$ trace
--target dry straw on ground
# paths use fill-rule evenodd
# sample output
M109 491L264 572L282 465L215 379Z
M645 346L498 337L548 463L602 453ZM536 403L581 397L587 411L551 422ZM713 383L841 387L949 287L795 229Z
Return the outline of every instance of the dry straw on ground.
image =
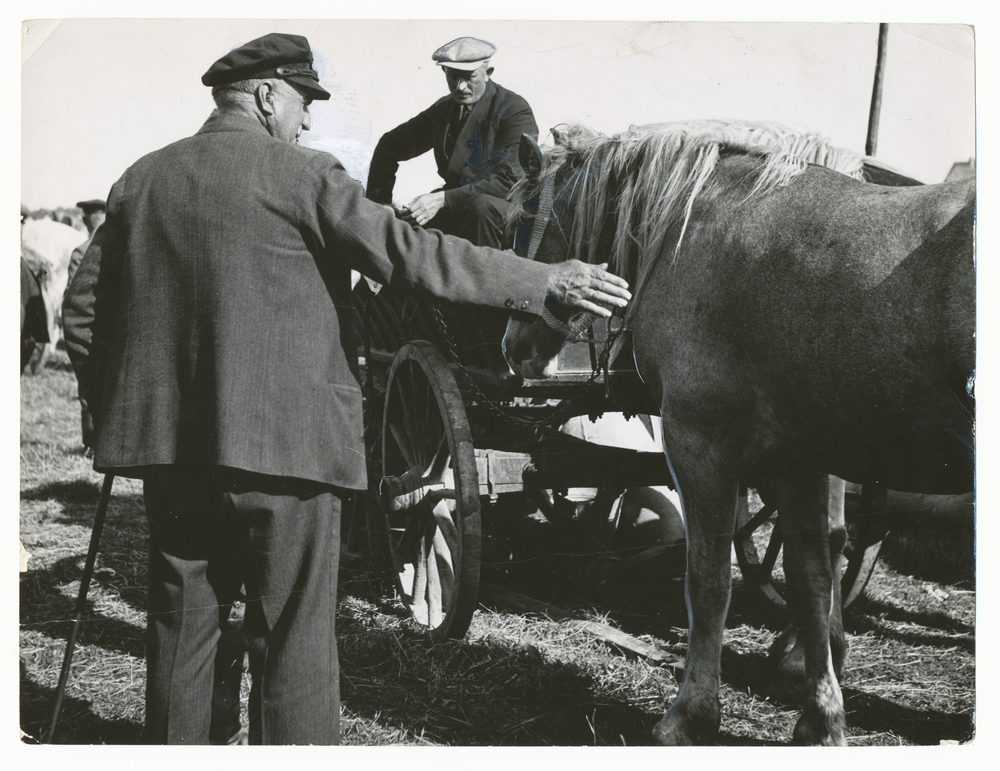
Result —
M677 693L677 671L626 654L577 626L498 607L481 607L466 638L432 645L416 630L393 595L391 581L381 574L343 569L338 634L342 664L343 738L348 745L633 745L647 743L650 729ZM975 701L975 607L972 521L914 520L896 523L867 593L846 619L851 649L843 685L851 745L933 744L969 738ZM20 709L25 742L39 741L47 725L101 482L81 453L74 380L63 353L36 375L21 380L21 540L30 557L20 582ZM139 483L120 479L116 485L60 723L59 743L136 743L143 720L146 533ZM597 620L682 657L686 643L682 585L677 564L598 585L586 581L596 556L526 548L504 524L503 501L487 515L484 580L565 608L581 618ZM722 745L787 743L797 715L795 706L772 681L765 653L785 622L781 615L753 601L734 570L736 581L724 654Z

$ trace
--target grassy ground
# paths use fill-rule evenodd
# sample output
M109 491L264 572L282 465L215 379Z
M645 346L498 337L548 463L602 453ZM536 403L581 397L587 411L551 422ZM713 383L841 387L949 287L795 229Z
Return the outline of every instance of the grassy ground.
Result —
M344 568L337 630L342 663L343 741L352 745L641 745L677 692L677 670L626 655L579 628L483 603L465 639L432 645L414 628L384 575ZM851 745L933 744L969 738L975 704L975 597L972 520L916 519L895 523L870 586L846 619L850 650L843 686ZM63 353L36 375L21 380L21 540L30 557L20 580L20 711L25 743L39 740L46 731L102 480L81 452L74 380ZM59 726L58 743L137 743L143 719L146 532L140 484L119 478L115 488ZM598 584L600 562L567 549L524 549L498 509L486 511L484 580L597 619L682 657L686 642L686 614L677 560ZM765 654L785 622L780 613L757 603L736 577L723 660L723 719L720 744L761 745L787 743L798 712L771 679Z

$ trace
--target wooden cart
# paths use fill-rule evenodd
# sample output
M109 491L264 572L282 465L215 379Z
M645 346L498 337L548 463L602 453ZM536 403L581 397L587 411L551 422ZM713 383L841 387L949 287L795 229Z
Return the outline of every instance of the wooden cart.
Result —
M598 445L562 434L557 428L571 417L621 411L625 416L658 415L658 407L637 374L626 344L616 357L606 340L616 332L605 322L596 322L588 340L563 347L556 376L535 382L510 375L500 346L508 315L500 310L459 307L412 298L387 287L372 287L362 278L355 290L355 303L365 335L360 349L365 395L365 429L371 489L362 499L367 508L369 538L376 552L388 553L400 598L433 639L464 636L477 606L483 504L509 493L588 487L623 489L673 484L662 452L644 452ZM774 510L754 504L752 493L737 524L736 552L744 577L769 601L783 606L779 527ZM847 603L861 594L874 566L882 533L870 519L853 517L859 547L851 553L843 583ZM858 513L853 501L847 513Z

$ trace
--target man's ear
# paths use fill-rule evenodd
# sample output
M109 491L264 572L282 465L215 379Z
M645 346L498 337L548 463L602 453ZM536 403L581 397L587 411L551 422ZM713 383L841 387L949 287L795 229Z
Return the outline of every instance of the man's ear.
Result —
M255 96L258 108L263 114L269 116L274 114L274 95L275 91L273 85L269 81L264 81L258 87L255 92Z
M494 72L494 68L492 67L488 67L486 71L487 76L490 77L493 73Z

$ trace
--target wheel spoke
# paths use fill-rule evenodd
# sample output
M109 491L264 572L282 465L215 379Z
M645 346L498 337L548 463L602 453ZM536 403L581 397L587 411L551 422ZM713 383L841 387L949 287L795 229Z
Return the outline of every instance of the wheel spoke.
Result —
M398 541L398 545L408 558L415 559L419 554L419 546L421 539L425 538L427 527L426 529L427 518L421 511L413 511L407 515L405 527Z
M417 621L426 625L428 620L427 595L428 578L427 571L429 551L429 543L425 540L421 540L419 553L413 563L414 571L413 589L409 600L410 610Z
M401 388L397 391L398 397L398 403L400 408L394 428L398 426L400 431L406 431L405 436L406 450L398 437L397 439L404 453L408 450L411 458L410 467L415 466L419 462L421 433L420 427L415 422L414 398L412 388ZM398 431L393 430L395 438Z
M440 443L444 438L442 432L442 420L437 408L437 402L431 390L429 382L422 381L423 388L419 392L420 399L415 398L415 404L423 420L414 427L421 441L422 452L421 459L426 462L430 458L436 444ZM414 387L415 391L419 386L415 383Z
M756 530L763 524L769 520L776 510L776 507L765 504L762 508L745 523L736 529L737 534L749 534Z
M414 468L418 466L417 458L410 440L410 436L405 430L405 426L395 423L391 423L388 427L405 467L399 471L400 474L404 471L410 468Z
M447 598L443 591L436 549L439 533L436 532L433 540L429 539L425 542L429 545L427 553L425 569L427 577L427 589L426 593L428 612L428 625L433 628L440 626L444 620L446 612L445 605Z
M435 625L441 623L447 615L454 602L457 584L455 576L455 563L457 544L455 537L455 524L447 505L442 501L435 507L434 517L438 525L435 529L429 564L427 568L428 576L434 576L434 583L428 582L428 602L430 606L431 618L435 618L435 608L440 617Z
M450 570L454 572L453 556L459 543L457 529L453 514L446 501L440 501L434 510L433 515L436 526L434 536L435 548L440 556L446 561Z
M404 415L405 424L408 428L414 449L414 453L422 469L426 462L426 434L428 423L425 413L427 383L415 369L411 367L411 375L408 386L400 389L403 395Z
M425 472L424 477L428 483L433 484L443 482L445 474L448 469L450 458L450 451L448 447L446 437L440 436L438 441L438 445L431 456L430 462Z
M775 523L762 563L762 569L765 575L769 575L772 573L782 546L782 540L780 527L780 523Z

